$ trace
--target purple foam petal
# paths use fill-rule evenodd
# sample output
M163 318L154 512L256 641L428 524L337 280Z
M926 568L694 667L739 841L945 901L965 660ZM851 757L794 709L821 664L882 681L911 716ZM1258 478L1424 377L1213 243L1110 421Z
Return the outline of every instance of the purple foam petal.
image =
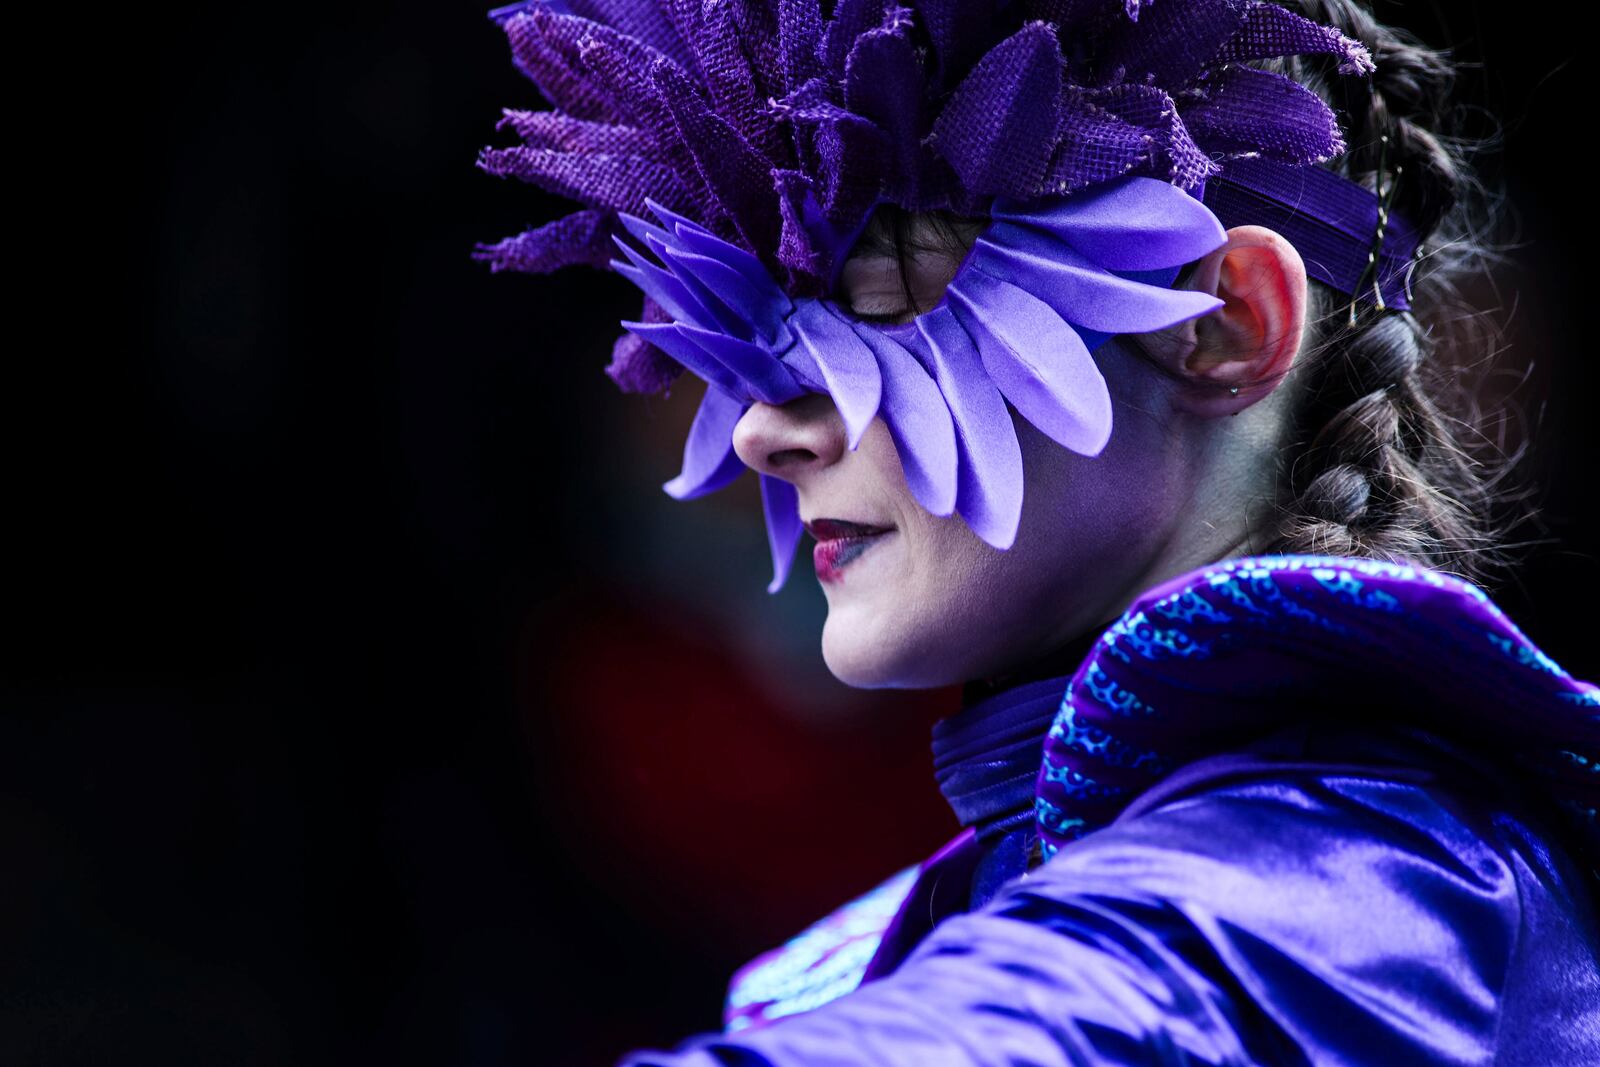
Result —
M743 249L697 226L685 227L680 221L676 228L676 234L681 245L687 249L718 260L737 271L753 286L774 290L773 299L781 299L787 302L786 296L760 259Z
M707 326L716 324L716 319L695 293L670 272L658 267L619 239L615 243L631 262L631 267L612 260L613 269L631 281L666 310L674 320Z
M724 303L719 296L692 273L686 270L673 270L674 277L695 296L698 303L705 308L711 320L699 324L711 328L717 328L733 336L748 337L753 335L752 326ZM670 269L676 266L673 257L673 245L647 234L646 242L652 252Z
M743 248L715 234L702 225L652 200L646 203L671 231L670 235L658 227L654 232L666 245L713 259L737 271L753 287L764 294L763 298L777 308L780 319L792 309L792 301L759 258ZM777 348L785 347L789 340L787 330L780 328L767 339Z
M791 483L764 473L760 475L760 487L775 575L766 590L770 593L777 593L786 581L803 527L799 516L797 491Z
M770 341L781 335L785 315L792 307L792 303L771 284L760 287L751 284L742 273L717 258L668 248L665 255L677 275L690 274L718 297L720 301L742 321L754 327L761 337Z
M648 264L640 266L613 259L609 265L614 272L630 281L649 298L662 305L672 319L678 321L690 321L693 317L686 312L686 306L678 301L678 297L686 295L681 289L675 291L669 288L667 283L677 284L669 276L661 272L654 278L645 272L652 269Z
M625 212L618 212L618 219L627 230L631 234L642 244L648 245L648 236L653 236L658 240L671 244L674 235L666 229L638 216ZM654 200L646 200L647 205L657 204ZM658 205L655 210L660 210Z
M1174 290L1123 278L1092 263L1059 242L1033 230L998 222L980 237L960 280L969 272L987 275L1036 292L1066 321L1110 334L1151 332L1214 311L1223 304L1213 296L1190 290Z
M1109 439L1112 427L1112 406L1107 384L1081 338L1052 307L1022 288L977 272L963 272L960 284L949 289L952 311L976 343L984 368L1005 397L1040 431L1070 450L1088 456L1098 455Z
M708 353L695 341L681 332L682 323L655 324L623 320L621 325L630 332L656 346L681 363L688 369L709 383L719 386L732 395L741 395L746 391L739 379L722 363Z
M647 200L646 204L663 223L671 228L674 234L681 234L685 231L696 232L709 236L715 236L704 225L689 218L654 200Z
M701 329L686 323L678 323L679 332L700 345L706 352L725 366L760 400L769 404L781 404L796 398L803 392L787 367L762 346L741 340L718 331Z
M707 385L686 440L682 470L678 476L663 484L663 489L677 500L688 500L716 491L736 479L746 468L735 452L732 443L733 429L748 407L713 385Z
M946 304L942 304L915 321L927 343L935 378L954 420L959 455L957 510L979 537L997 549L1007 549L1013 544L1020 520L1024 484L1021 450L1007 406L982 364L972 339Z
M1129 177L1063 198L1023 203L1007 198L997 199L991 211L993 219L1016 223L1053 234L1094 263L1114 271L1142 271L1183 265L1198 259L1226 243L1226 232L1216 217L1201 201L1167 182L1145 177Z
M871 348L821 300L807 300L799 303L789 323L799 343L809 350L846 425L849 449L854 450L879 408L882 390L881 376Z
M954 424L948 406L929 372L889 333L858 322L851 328L868 344L878 362L882 381L881 413L894 439L910 492L931 515L944 516L951 514L956 504L958 459Z
M804 344L794 343L779 358L788 367L798 383L806 390L826 394L828 390L827 382L820 367L808 348Z

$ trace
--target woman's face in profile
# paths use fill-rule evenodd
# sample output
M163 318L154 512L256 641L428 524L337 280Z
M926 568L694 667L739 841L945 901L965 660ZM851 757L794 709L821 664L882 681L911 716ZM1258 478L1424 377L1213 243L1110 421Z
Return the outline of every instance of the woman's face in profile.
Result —
M757 403L747 411L734 430L734 448L746 465L794 484L801 517L817 542L813 559L829 608L821 644L826 665L842 682L859 687L934 687L1003 673L1115 617L1132 597L1168 536L1183 488L1174 439L1163 433L1164 383L1149 365L1113 338L1094 357L1108 381L1114 407L1112 439L1093 459L1073 453L1040 433L1008 406L1021 445L1026 485L1019 532L1012 547L1003 551L986 544L957 515L933 516L915 499L906 481L892 435L881 417L874 419L855 450L848 449L845 425L830 396L813 392L781 406ZM860 319L903 325L937 305L977 232L954 246L927 238L922 217L913 217L914 235L906 261L870 241L859 242L842 271L837 301Z

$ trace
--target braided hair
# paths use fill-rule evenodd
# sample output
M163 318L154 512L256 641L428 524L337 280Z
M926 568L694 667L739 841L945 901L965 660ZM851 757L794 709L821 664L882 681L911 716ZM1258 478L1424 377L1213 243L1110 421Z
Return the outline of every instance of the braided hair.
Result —
M1297 364L1296 397L1279 455L1279 498L1259 551L1361 556L1421 564L1479 582L1506 562L1505 535L1514 523L1500 514L1515 498L1504 486L1521 459L1489 439L1472 385L1486 369L1494 338L1485 316L1468 308L1459 291L1465 276L1501 256L1488 239L1498 225L1501 206L1471 170L1468 156L1483 144L1456 135L1448 102L1456 68L1446 53L1428 48L1406 30L1379 24L1358 0L1287 0L1287 5L1364 43L1377 67L1369 79L1343 78L1314 56L1260 62L1303 83L1343 114L1350 149L1329 166L1379 194L1412 221L1424 238L1411 282L1411 312L1352 305L1350 298L1312 280L1306 345ZM1484 355L1475 366L1462 358L1476 349Z

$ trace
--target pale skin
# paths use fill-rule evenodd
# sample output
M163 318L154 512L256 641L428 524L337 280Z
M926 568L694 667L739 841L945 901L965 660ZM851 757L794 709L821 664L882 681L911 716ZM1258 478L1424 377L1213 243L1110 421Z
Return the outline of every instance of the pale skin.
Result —
M1307 318L1307 280L1301 255L1280 235L1259 225L1230 229L1226 245L1199 261L1184 284L1225 301L1215 313L1156 333L1115 338L1094 354L1113 400L1113 432L1104 452L1093 458L1071 453L1011 411L1023 452L1026 486L1020 526L1013 547L1001 552L979 539L959 516L933 517L911 496L889 428L875 418L855 451L848 448L843 421L829 396L813 393L780 406L755 403L734 427L733 446L746 465L794 484L803 521L832 518L894 528L823 587L829 605L821 649L830 672L852 687L930 688L1004 674L1119 616L1147 588L1209 562L1247 554L1271 496L1287 398L1286 377L1301 349ZM902 322L937 305L962 260L955 253L917 251L907 278L918 307L908 307L896 259L878 254L853 255L843 270L839 301L858 315Z

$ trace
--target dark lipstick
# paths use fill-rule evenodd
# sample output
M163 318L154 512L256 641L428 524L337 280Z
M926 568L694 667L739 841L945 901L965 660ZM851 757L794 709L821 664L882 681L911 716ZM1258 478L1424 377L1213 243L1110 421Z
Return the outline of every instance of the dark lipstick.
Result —
M844 520L827 518L814 520L804 523L807 529L817 541L813 554L815 568L819 581L838 581L844 567L858 557L886 534L893 531L894 527L876 526Z

